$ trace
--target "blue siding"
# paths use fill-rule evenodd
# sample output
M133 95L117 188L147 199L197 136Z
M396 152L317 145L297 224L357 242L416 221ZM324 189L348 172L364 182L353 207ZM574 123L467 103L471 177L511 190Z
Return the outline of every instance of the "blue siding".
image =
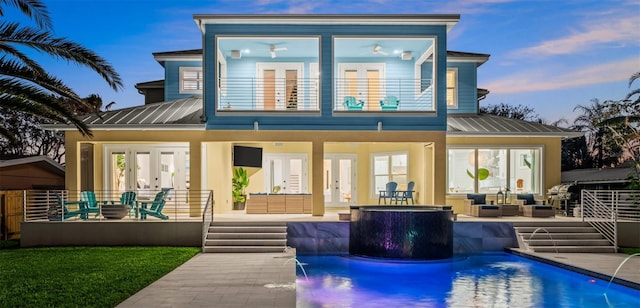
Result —
M475 62L449 62L447 65L448 68L457 68L458 72L458 109L448 109L448 113L477 113L478 104L477 103L477 67Z
M165 65L165 101L167 101L189 97L195 94L183 94L179 93L179 81L180 75L179 71L180 67L202 67L202 61L166 61L164 67Z
M277 116L265 116L258 113L250 115L216 116L214 105L217 86L209 84L205 87L205 114L207 118L207 129L253 129L254 120L258 122L261 130L376 130L378 121L382 121L384 130L405 130L446 131L446 100L445 96L446 58L446 26L395 26L363 25L241 25L207 24L204 37L205 80L215 80L215 65L208 65L216 62L216 44L215 35L301 35L320 36L321 110L319 115L304 115L296 114ZM394 114L377 115L364 113L359 115L344 114L333 116L332 104L334 95L333 81L335 76L332 54L332 37L337 35L370 36L433 36L437 42L437 54L438 70L437 74L438 82L437 113L432 116L425 116ZM413 73L407 77L413 78Z

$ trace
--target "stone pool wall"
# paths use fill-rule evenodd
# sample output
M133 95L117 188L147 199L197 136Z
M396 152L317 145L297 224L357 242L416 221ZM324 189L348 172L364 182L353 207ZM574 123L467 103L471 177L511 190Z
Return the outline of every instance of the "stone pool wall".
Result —
M287 246L295 247L298 254L305 255L326 255L349 254L349 222L287 222ZM453 244L454 254L464 254L491 251L502 251L506 248L518 247L516 236L511 222L461 222L455 221L453 228L454 235Z

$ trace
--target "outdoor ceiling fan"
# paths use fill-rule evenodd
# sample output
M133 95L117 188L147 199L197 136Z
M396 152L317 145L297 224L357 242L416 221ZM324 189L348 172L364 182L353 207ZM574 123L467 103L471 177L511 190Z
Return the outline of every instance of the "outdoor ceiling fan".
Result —
M276 47L276 45L275 44L271 44L269 49L271 57L272 58L276 58L276 52L279 51L286 51L287 49L287 47Z
M377 54L386 55L384 56L388 55L388 53L382 50L382 46L375 44L373 47L373 54Z

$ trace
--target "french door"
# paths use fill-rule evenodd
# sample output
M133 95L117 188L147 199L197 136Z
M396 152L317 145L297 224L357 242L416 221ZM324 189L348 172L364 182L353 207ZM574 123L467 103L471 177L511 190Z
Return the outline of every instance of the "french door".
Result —
M357 184L356 173L356 155L350 154L325 154L323 172L324 199L326 206L344 206L357 203L356 182Z
M343 84L340 86L342 99L338 100L343 101L344 96L353 96L359 101L365 101L364 110L380 110L379 101L385 96L385 67L384 63L339 63L339 73Z
M308 193L308 163L306 154L265 154L263 158L263 166L265 178L265 191L271 193Z
M304 97L302 79L303 81L303 63L295 63L279 62L277 63L257 63L257 91L256 95L257 99L257 109L268 110L273 110L298 109L298 98Z
M106 190L113 191L117 194L127 191L136 191L140 198L152 198L159 190L171 188L184 191L189 188L188 180L189 176L189 157L188 146L171 146L137 145L133 146L127 145L106 145L105 150L105 178L104 185Z

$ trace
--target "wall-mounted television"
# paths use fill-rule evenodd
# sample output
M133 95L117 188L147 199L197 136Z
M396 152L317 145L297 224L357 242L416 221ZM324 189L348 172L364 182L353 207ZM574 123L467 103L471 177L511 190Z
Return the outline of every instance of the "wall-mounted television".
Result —
M263 148L252 147L240 146L235 145L233 149L233 162L234 166L243 167L251 167L262 168L262 156Z

